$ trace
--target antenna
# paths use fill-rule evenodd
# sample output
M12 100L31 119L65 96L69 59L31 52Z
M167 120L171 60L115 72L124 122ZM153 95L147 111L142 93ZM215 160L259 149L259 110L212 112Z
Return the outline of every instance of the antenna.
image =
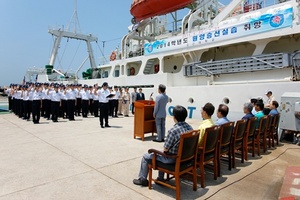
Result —
M77 11L77 0L74 0L74 11L71 19L67 28L67 30L72 32L77 33L77 29L78 27L78 31L81 32L81 31L78 18ZM70 29L73 28L73 30ZM73 25L74 27L71 26Z

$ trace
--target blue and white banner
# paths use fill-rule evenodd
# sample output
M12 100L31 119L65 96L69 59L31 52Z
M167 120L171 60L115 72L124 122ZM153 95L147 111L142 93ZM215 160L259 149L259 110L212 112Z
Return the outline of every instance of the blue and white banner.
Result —
M257 34L263 32L271 31L292 26L293 18L293 7L289 5L279 7L275 8L270 8L265 14L261 14L259 10L252 12L247 15L242 16L238 22L231 22L231 25L221 25L210 30L201 30L193 32L192 33L180 36L177 36L163 40L158 40L154 42L144 44L144 49L145 55L178 49L185 48L189 46L194 46L206 44L214 42L222 41L230 39L244 37L250 35Z

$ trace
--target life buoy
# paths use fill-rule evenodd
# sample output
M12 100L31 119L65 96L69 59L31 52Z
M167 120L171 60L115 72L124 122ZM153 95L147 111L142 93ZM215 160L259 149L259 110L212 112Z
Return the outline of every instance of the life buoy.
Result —
M114 61L116 58L116 53L113 51L110 56L110 61Z
M136 68L132 67L130 69L130 75L135 75L135 69Z
M157 73L159 72L159 65L158 64L154 66L154 72Z

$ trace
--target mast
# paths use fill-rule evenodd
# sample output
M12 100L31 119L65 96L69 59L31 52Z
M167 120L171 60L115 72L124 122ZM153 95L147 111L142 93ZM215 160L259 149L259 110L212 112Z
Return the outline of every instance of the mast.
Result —
M98 38L91 35L93 34L82 34L77 32L79 31L80 33L80 27L78 18L77 13L77 0L74 0L74 12L71 19L67 29L49 29L48 32L54 36L56 37L55 40L51 54L49 62L49 65L54 66L61 40L63 37L66 38L81 40L85 41L86 43L89 56L90 64L92 69L95 69L96 67L93 51L91 44L91 42L97 42ZM73 23L73 31L71 30L72 26Z

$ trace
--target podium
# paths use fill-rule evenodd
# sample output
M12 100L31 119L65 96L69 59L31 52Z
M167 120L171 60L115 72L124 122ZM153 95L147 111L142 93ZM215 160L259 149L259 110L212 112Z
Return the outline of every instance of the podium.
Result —
M155 120L153 116L153 112L155 103L154 101L146 100L139 100L134 103L135 108L134 121L134 140L136 137L140 137L144 142L144 134L148 133L152 133L152 137L153 135L153 133L157 131L156 130Z

